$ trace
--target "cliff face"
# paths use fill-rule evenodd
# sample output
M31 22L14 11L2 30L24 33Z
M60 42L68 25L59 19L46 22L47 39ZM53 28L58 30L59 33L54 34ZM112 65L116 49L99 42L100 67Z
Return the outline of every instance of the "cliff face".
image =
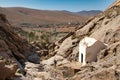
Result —
M11 26L12 27L7 20L5 16L6 15L1 14L0 17L0 46L1 44L0 49L2 49L1 53L5 51L4 50L8 51L10 56L14 56L19 62L19 60L22 61L23 59L23 62L28 60L33 61L29 58L33 55L35 55L35 51L33 47L29 44L28 43L27 41L21 38L15 33L11 30ZM34 60L33 62L35 62Z
M0 73L1 71L0 76L1 74L0 79L1 80L9 79L13 78L14 75L17 69L17 65L20 66L20 65L24 65L25 60L26 61L29 61L37 63L39 62L39 59L37 55L34 50L34 49L31 45L30 46L26 40L24 40L21 38L15 33L11 30L11 26L12 27L7 20L5 16L6 15L0 14ZM17 64L18 62L19 64L19 65Z
M50 50L50 54L48 55L55 57L55 58L58 62L57 61L57 65L62 64L58 61L65 62L64 60L68 61L77 61L78 59L78 47L79 41L85 37L86 36L94 38L103 42L109 45L108 46L106 49L105 49L99 52L97 58L97 62L93 62L86 65L78 69L80 70L76 73L77 74L70 79L73 80L120 80L120 59L119 61L120 57L120 0L117 0L116 2L111 5L107 10L93 18L89 19L84 26L83 26L79 28L73 33L68 34L67 36L63 38L59 41L55 43L56 46ZM62 58L62 60L56 57L57 56L63 57ZM47 60L49 61L51 58Z

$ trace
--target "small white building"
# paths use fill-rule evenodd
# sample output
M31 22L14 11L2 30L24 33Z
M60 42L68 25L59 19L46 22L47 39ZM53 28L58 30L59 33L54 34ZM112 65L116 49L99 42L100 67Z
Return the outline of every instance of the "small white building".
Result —
M107 47L105 43L104 45L104 43L93 38L87 37L86 37L82 39L79 44L79 62L83 64L84 65L87 63L91 62L95 61L93 62L97 61L97 52L98 54L101 50L106 48Z

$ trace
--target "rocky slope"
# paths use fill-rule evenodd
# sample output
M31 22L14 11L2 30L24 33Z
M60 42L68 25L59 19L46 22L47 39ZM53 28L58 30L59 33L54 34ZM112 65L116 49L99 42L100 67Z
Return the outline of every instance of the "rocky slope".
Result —
M120 0L116 0L116 2L111 5L107 10L93 18L89 19L86 23L86 24L81 27L77 28L75 32L69 34L57 42L51 47L50 47L48 59L47 60L43 60L41 63L50 68L50 66L55 65L56 69L54 69L60 73L56 75L56 79L61 80L101 80L120 80L120 40L120 22L119 24L120 18ZM97 58L97 62L93 62L81 67L81 64L76 62L78 59L78 45L80 40L86 36L91 37L101 41L109 45L108 46L106 49L105 49L99 52ZM50 70L54 71L51 69L50 69ZM69 73L70 72L72 73Z
M24 63L27 61L33 62L35 63L39 63L39 58L35 52L34 48L29 44L28 43L27 41L21 38L15 33L11 29L12 26L9 23L5 16L6 15L0 14L0 80L11 79L13 79L13 77L17 69L20 68L24 73L23 69L24 71L24 65L25 67Z

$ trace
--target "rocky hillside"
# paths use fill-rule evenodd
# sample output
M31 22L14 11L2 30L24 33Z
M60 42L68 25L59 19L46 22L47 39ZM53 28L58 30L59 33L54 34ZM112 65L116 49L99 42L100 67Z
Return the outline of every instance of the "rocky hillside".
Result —
M120 80L120 40L120 0L116 0L116 2L111 5L107 10L93 18L89 19L86 23L86 24L81 27L80 27L74 32L70 33L66 36L60 40L50 47L48 59L47 60L43 60L42 63L43 64L48 67L49 66L56 65L56 70L55 68L56 73L58 73L55 78L59 80ZM78 64L76 61L78 60L78 47L79 41L85 37L86 36L91 37L101 41L109 45L108 46L106 49L105 49L99 52L97 58L97 62L88 63L87 65L81 67L79 62ZM51 70L53 71L52 68Z
M12 27L9 23L5 16L6 15L0 14L0 80L12 79L13 80L13 77L17 69L20 68L21 70L23 69L25 65L24 63L27 61L33 62L35 63L39 63L39 58L35 52L34 46L33 48L30 44L29 45L27 41L21 38L15 33L13 31L11 28Z

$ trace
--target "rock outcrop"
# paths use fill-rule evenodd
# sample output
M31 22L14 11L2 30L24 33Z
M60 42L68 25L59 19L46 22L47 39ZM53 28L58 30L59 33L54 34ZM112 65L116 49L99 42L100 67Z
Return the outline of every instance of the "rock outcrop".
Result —
M29 57L35 54L34 46L33 48L30 44L29 45L27 41L21 38L15 33L11 30L11 26L12 27L7 20L5 16L6 15L1 14L0 17L0 43L1 47L0 45L0 50L3 50L1 52L7 51L10 53L7 53L11 56L17 57L15 58L19 61L26 61L27 60L31 61L33 60L29 58ZM32 61L34 62L35 62L37 61Z
M13 31L11 28L12 27L9 23L5 16L6 15L0 14L0 59L1 57L0 62L0 80L11 79L12 79L18 67L20 68L24 68L21 66L26 66L23 64L27 61L30 61L35 63L39 63L39 58L35 52L34 48L29 44L28 43L27 41L21 38L15 33Z

